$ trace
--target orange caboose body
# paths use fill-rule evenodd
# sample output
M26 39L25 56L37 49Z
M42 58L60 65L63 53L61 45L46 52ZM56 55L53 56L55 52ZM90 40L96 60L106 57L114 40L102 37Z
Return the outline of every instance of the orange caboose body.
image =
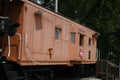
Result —
M8 40L4 39L3 46L4 51L2 55L6 56L9 60L17 61L19 63L23 66L42 65L65 65L84 64L91 64L95 63L97 58L96 56L96 52L97 38L98 34L97 32L90 29L71 20L60 15L41 6L40 5L29 0L14 0L8 5L10 6L8 10L9 14L7 14L7 15L19 23L20 23L20 25L15 36L12 36L10 39L10 51L9 53Z

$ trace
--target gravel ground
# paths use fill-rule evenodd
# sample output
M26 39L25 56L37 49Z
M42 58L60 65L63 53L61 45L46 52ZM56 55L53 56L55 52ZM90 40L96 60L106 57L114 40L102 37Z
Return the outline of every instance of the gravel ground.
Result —
M58 79L53 79L56 80L100 80L102 79L92 78L81 78L83 79L75 78L60 78Z
M100 80L102 79L92 78L84 78L82 79L79 80Z

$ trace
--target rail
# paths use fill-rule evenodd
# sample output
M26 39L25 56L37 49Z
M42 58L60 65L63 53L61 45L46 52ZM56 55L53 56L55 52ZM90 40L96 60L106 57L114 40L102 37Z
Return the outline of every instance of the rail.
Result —
M118 80L118 65L115 64L110 62L111 61L103 60L99 60L101 61L97 61L96 66L96 75L97 77L102 79L105 80Z

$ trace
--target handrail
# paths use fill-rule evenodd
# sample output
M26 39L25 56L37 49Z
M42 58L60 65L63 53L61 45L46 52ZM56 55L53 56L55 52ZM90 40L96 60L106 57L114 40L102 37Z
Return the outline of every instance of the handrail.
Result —
M30 54L28 47L28 36L26 32L25 35L25 49L30 60L35 64L37 63L35 61Z
M10 57L11 51L11 50L10 47L11 49L10 44L10 36L8 36L8 57Z
M20 59L21 47L21 43L22 39L20 38L22 38L20 33L17 33L15 34L19 36L19 48L18 55L18 59ZM9 58L11 54L11 50L10 47L11 49L10 43L11 45L10 40L10 36L8 36L8 56Z
M20 59L21 47L22 37L20 33L17 33L15 34L19 36L19 48L18 57L18 61Z

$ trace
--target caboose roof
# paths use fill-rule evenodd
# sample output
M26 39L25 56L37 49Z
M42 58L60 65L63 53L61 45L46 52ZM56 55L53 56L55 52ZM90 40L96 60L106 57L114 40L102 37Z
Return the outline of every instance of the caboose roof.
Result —
M77 24L78 25L82 25L80 26L85 27L95 32L96 33L98 34L96 35L101 35L99 33L92 29L88 27L83 25L84 24L80 24L80 23L75 21L70 18L63 15L59 13L56 13L56 12L49 9L41 5L29 0L20 0L23 1L25 3L29 4L33 6L44 10L45 11L55 15L64 19L73 23Z

